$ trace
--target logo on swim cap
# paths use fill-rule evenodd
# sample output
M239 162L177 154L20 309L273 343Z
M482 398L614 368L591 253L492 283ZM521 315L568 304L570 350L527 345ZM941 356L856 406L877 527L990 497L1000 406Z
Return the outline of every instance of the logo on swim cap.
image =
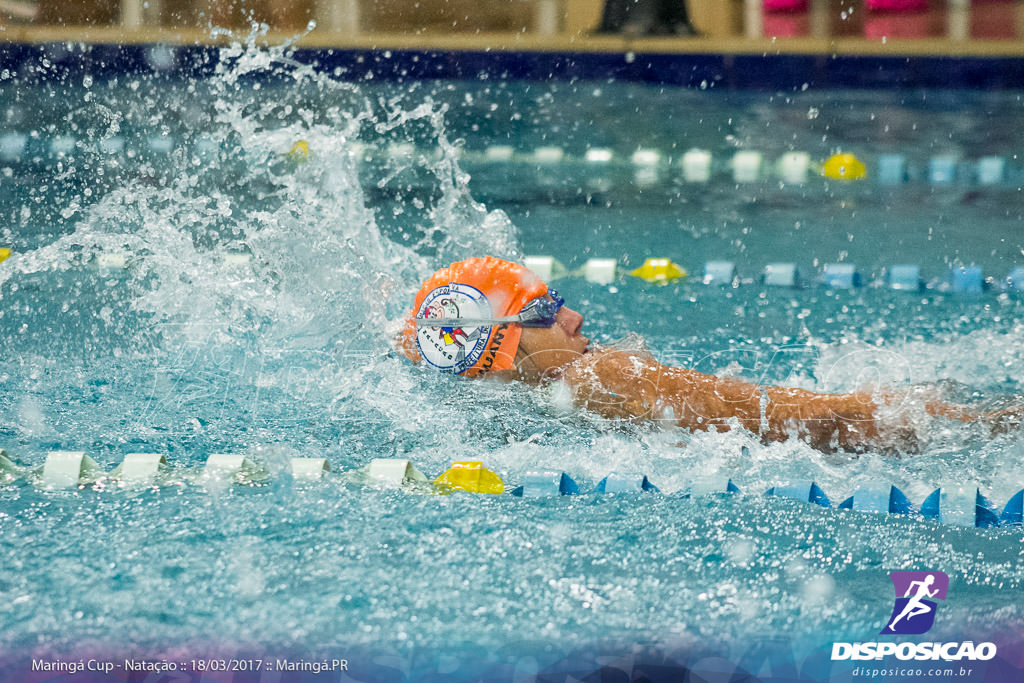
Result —
M432 327L424 325L418 328L416 339L417 346L424 360L434 367L444 371L460 374L475 364L484 352L491 330L491 326L471 327ZM426 296L415 315L419 318L468 318L487 319L493 317L491 304L480 290L468 285L459 283L449 283L448 285L436 288Z

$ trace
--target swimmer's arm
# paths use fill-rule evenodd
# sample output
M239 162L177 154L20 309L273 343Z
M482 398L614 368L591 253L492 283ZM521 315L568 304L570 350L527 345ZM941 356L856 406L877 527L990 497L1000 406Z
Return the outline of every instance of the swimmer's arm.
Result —
M608 417L659 420L669 419L687 429L704 430L728 420L738 420L741 426L769 441L782 441L793 435L827 451L831 446L853 448L885 442L902 445L914 438L910 425L889 425L882 436L876 421L879 404L872 393L860 392L845 394L823 394L800 389L757 385L660 364L649 355L635 352L608 351L586 355L563 372L563 379L572 387L577 403ZM1020 428L1024 421L1024 407L1014 407L991 413L980 414L958 405L939 402L925 403L925 410L933 416L965 422L980 420L997 432ZM887 396L885 402L897 397Z
M706 430L734 417L746 428L756 431L760 419L758 389L755 385L660 364L649 355L636 352L608 351L589 355L568 367L563 373L563 378L570 386L578 403L607 417L624 417L647 420L667 420L689 429Z
M609 416L611 412L624 410L636 418L670 421L690 430L728 429L734 423L768 441L784 441L792 437L800 438L815 448L828 451L837 447L855 449L877 442L879 435L874 419L876 404L865 394L833 395L780 387L768 387L659 364L650 357L619 352L586 360L585 369L591 383L603 387L612 398L603 404L583 403L586 407Z
M755 384L660 364L649 356L624 352L607 352L576 365L577 375L573 378L578 386L599 387L605 391L601 403L581 401L587 407L603 414L627 412L634 417L658 420L670 420L687 429L704 430L734 422L769 441L782 441L792 436L804 438L818 447L826 447L832 440L843 446L857 445L877 435L873 420L876 406L869 396L862 394L833 395L780 387L763 387Z
M823 394L800 389L780 387L765 387L766 398L765 421L762 437L767 441L782 441L794 436L823 451L830 451L837 447L854 450L879 442L879 431L876 419L877 405L869 395L861 393L847 394ZM900 433L900 440L906 437Z

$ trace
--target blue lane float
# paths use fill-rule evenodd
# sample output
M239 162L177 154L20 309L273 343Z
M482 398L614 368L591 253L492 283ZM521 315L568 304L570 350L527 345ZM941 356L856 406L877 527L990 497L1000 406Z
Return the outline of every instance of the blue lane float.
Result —
M828 264L824 267L823 274L823 282L826 287L834 289L851 289L862 286L862 280L860 275L853 264L840 264Z
M148 145L150 151L159 154L169 154L175 150L176 142L174 138L164 135L157 135L149 138Z
M731 478L714 476L712 477L699 479L691 483L683 492L682 497L687 498L724 494L737 494L741 493L740 488L733 482Z
M796 265L791 263L774 263L766 265L763 277L763 281L766 286L773 286L795 288L800 285L800 281L799 272Z
M612 494L617 493L632 493L645 492L658 493L660 489L651 483L646 475L615 473L613 472L600 481L595 490L600 493Z
M18 133L8 133L0 137L0 160L11 162L20 161L28 139L26 135Z
M999 519L999 523L1004 526L1017 525L1024 525L1024 488L1009 499L1004 507Z
M957 174L958 158L951 155L933 157L930 161L928 169L928 179L931 184L943 185L952 183L956 180Z
M1019 291L1024 291L1024 267L1015 267L1008 275L1005 282L1007 288Z
M804 502L809 502L827 508L832 507L831 501L821 488L814 481L803 481L769 488L765 495L790 498Z
M734 263L730 261L709 261L705 263L703 283L707 285L732 285L736 280L736 267Z
M961 293L970 293L974 294L983 292L984 286L984 281L981 266L962 266L952 268L950 272L950 279L953 291Z
M977 183L984 186L998 185L1003 183L1006 177L1006 161L1003 157L989 156L981 159L977 162L976 171Z
M512 495L519 497L551 497L567 495L575 495L579 493L578 485L566 472L546 471L538 472L529 472L524 476L524 484L512 490Z
M920 510L921 516L944 524L959 526L971 526L979 528L991 528L999 525L1000 520L995 507L978 489L947 489L939 488L932 492L922 503Z
M50 154L57 158L63 158L72 155L76 150L78 142L76 138L69 136L58 136L53 139L50 144L49 149Z
M883 185L899 185L905 183L908 179L906 157L901 154L886 154L880 156L877 161L877 172L878 182Z
M901 291L920 291L923 287L923 282L920 275L920 268L916 265L896 265L889 268L886 279L888 287L891 289Z
M870 486L857 489L851 496L839 504L837 508L880 514L889 514L910 515L914 510L913 505L904 493L898 488L894 486L882 487Z
M981 528L991 528L999 526L1000 521L995 505L977 490L976 492L975 515L975 526Z

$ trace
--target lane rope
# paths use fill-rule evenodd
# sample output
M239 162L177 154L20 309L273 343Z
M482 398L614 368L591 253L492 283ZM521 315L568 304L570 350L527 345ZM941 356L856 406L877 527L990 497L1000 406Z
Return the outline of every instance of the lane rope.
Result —
M49 451L43 465L33 468L20 465L0 449L0 485L13 485L22 480L44 491L93 489L99 491L194 485L204 487L232 485L259 487L269 485L274 477L267 465L243 453L212 453L200 468L173 468L160 453L128 453L117 467L108 473L83 451ZM576 481L567 472L555 470L528 470L520 476L521 484L512 487L478 461L456 461L450 468L431 480L405 458L378 458L361 468L335 473L325 458L290 458L286 475L298 482L321 481L331 476L353 485L446 495L458 492L536 498L584 495ZM821 507L864 513L910 517L958 526L988 528L1024 525L1024 488L1012 495L1002 507L995 504L974 483L938 487L917 506L897 486L872 482L857 484L850 495L837 504L814 481L785 482L767 488L763 495L800 501ZM644 474L629 472L611 472L587 493L602 495L659 495L662 491ZM750 495L728 477L713 476L692 482L674 495L684 499L714 495Z

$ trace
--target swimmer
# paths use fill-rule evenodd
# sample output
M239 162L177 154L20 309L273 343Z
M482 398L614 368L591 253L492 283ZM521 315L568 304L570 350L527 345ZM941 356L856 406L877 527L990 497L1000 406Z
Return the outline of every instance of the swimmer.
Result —
M592 347L589 339L582 334L583 316L565 305L564 300L524 266L491 257L465 259L437 272L423 283L397 342L400 350L411 359L441 370L471 377L488 376L540 384L561 381L568 387L576 404L606 417L669 422L693 431L725 431L738 426L760 437L763 442L779 442L795 437L824 452L882 449L914 450L917 445L914 429L893 407L903 397L876 393L824 394L801 389L760 385L661 364L645 351ZM923 409L930 415L963 422L982 421L997 431L1020 428L1024 412L1020 407L979 415L962 406L923 400Z

